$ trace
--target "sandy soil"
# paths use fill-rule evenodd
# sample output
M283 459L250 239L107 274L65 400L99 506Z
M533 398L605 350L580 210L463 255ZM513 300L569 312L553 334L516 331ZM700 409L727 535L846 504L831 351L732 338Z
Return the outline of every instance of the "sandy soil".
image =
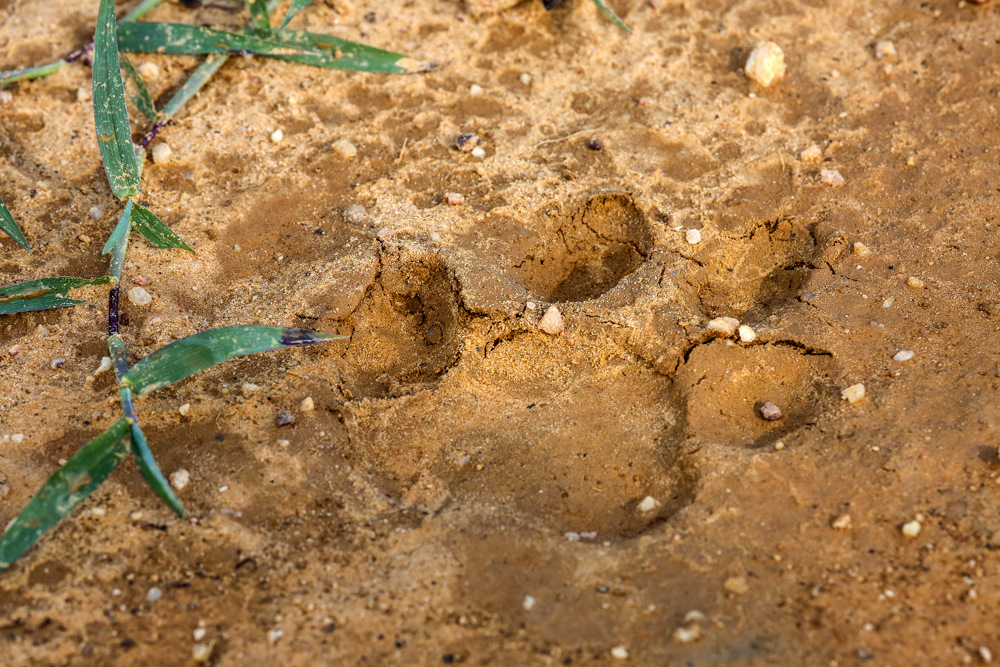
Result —
M627 37L584 0L570 0L548 15L537 1L477 14L455 0L386 3L328 0L306 10L296 24L396 50L441 66L429 73L392 77L324 71L272 61L234 58L159 139L173 148L170 164L146 164L143 200L198 251L195 256L132 244L125 278L149 277L152 306L129 308L125 335L135 358L201 328L265 322L350 334L348 341L239 359L140 401L145 430L164 471L190 470L183 520L160 505L130 462L0 580L0 654L5 665L186 664L196 644L210 644L212 664L661 664L956 665L1000 659L996 615L1000 594L998 484L1000 276L1000 3L741 0L612 0L636 33ZM98 276L107 269L99 251L118 214L95 149L86 65L15 87L0 111L0 190L35 249L31 255L2 240L0 283L53 275ZM7 523L63 459L119 416L111 376L88 380L104 353L105 288L91 288L84 307L0 319L0 526ZM0 69L23 67L66 54L89 40L97 2L0 0ZM781 44L789 66L786 79L766 90L750 82L740 68L762 39ZM138 56L160 68L150 85L162 104L199 60ZM239 27L241 15L170 4L150 17ZM758 333L750 344L710 336L705 324L720 316L735 317ZM549 304L559 305L566 331L549 336L537 324ZM485 158L456 150L457 134L478 133ZM840 391L858 382L868 395L851 405ZM785 416L765 422L757 411L768 400ZM821 183L823 168L841 172L842 188ZM342 139L356 144L358 156L346 159L334 147ZM875 44L887 39L897 55L877 59ZM295 413L295 425L277 427L279 411Z

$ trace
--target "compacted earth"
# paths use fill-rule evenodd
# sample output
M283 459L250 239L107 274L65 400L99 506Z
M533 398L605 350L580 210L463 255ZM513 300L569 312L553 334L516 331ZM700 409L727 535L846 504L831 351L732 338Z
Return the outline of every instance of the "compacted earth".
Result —
M160 504L131 461L0 578L0 661L5 665L356 664L939 665L999 662L1000 352L1000 4L942 0L611 0L634 34L607 21L588 0L566 0L549 13L540 2L326 0L313 3L291 25L404 53L425 67L404 76L350 73L234 56L150 145L141 198L197 251L159 251L135 237L123 280L146 284L150 305L125 304L124 336L133 360L199 329L254 322L347 334L342 341L237 359L139 400L143 428L166 475L187 471L182 519ZM2 239L0 285L53 275L101 276L108 266L100 251L120 212L103 172L94 134L89 65L77 62L46 78L11 86L0 105L0 192L33 246L30 254ZM0 525L7 525L60 463L120 416L112 373L95 374L106 349L107 286L79 290L77 308L0 317ZM69 54L92 38L98 2L0 0L0 70L37 65ZM133 55L159 104L166 102L199 62L197 56ZM168 0L147 18L240 28L249 16L220 2L195 9ZM783 49L787 73L766 89L743 73L749 52L767 40ZM131 111L137 141L149 123ZM768 401L781 410L779 420L761 417Z

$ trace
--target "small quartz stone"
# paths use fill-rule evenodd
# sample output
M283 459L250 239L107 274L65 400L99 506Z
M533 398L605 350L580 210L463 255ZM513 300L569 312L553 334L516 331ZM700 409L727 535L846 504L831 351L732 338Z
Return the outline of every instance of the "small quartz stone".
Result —
M822 169L820 173L820 182L834 188L843 186L845 182L843 177L837 169Z
M291 413L285 412L279 412L276 417L276 424L280 427L291 425L295 423L295 418Z
M139 74L145 79L150 80L154 80L158 78L160 74L160 68L154 63L146 61L142 63L136 68Z
M476 148L472 149L471 154L474 157L478 159L482 159L486 157L486 151L482 147L478 146Z
M907 361L913 358L916 354L911 350L900 350L892 357L896 361Z
M906 282L907 286L913 289L924 289L925 285L924 281L914 276L908 277Z
M914 520L904 524L901 528L901 531L904 536L911 538L916 538L919 534L921 530L921 525L919 521Z
M860 257L867 257L871 255L871 250L864 244L860 242L854 242L853 248L854 254Z
M842 399L848 400L849 403L853 404L864 398L866 392L863 384L859 383L845 388L841 393Z
M738 330L740 324L737 319L730 317L718 317L709 321L706 326L706 330L710 333L718 337L732 337Z
M688 244L694 245L699 243L702 239L702 235L700 229L688 229L685 233L685 238Z
M564 325L562 316L558 308L553 305L548 308L539 322L539 329L545 333L552 335L556 335L560 333L564 330Z
M358 153L356 146L348 140L344 139L340 139L333 143L332 147L342 158L349 159L356 157Z
M780 420L783 416L781 409L776 405L768 400L760 409L761 416L764 420L771 421L775 421Z
M111 357L103 356L98 367L92 375L97 376L109 370L113 367L113 363Z
M190 403L185 403L178 407L178 411L181 416L187 416L190 412L191 407Z
M301 401L299 408L301 412L306 413L312 412L315 408L314 400L308 396Z
M846 531L851 529L853 524L851 514L843 514L831 522L831 527L836 530Z
M50 367L55 370L62 368L66 361L66 359L61 357L57 357L51 360Z
M270 140L274 143L280 143L284 138L284 134L281 129L277 129L270 134Z
M780 46L772 42L765 42L758 45L751 53L746 62L744 69L746 76L763 87L767 87L784 77L786 69L784 54Z
M464 203L464 196L459 193L449 192L444 195L444 200L448 205L453 206L458 206Z
M190 481L190 473L185 469L181 468L172 473L169 478L170 485L176 490L179 491L186 487Z
M154 164L166 164L171 161L172 151L171 147L166 142L161 142L154 145L151 150L152 157Z
M655 510L661 506L661 503L656 498L647 495L637 506L638 510L643 513L647 513Z
M353 224L360 225L365 222L367 215L366 209L362 206L358 204L353 204L346 207L344 214L347 221Z
M746 594L749 590L749 586L745 577L733 577L726 580L724 584L724 588L727 592L735 594Z
M98 206L95 206L89 209L89 215L92 219L96 220L100 220L104 215L104 211L102 207Z
M132 280L133 284L137 286L143 287L151 285L151 280L143 275L136 275Z
M895 57L897 54L896 48L893 42L885 40L877 42L874 49L875 55L878 60Z
M746 343L750 343L757 339L757 334L752 327L745 325L740 325L738 328L739 337L741 342Z
M138 306L145 306L151 304L152 298L148 292L141 287L136 286L128 290L127 295L130 302Z
M192 661L196 663L205 663L210 660L214 644L210 642L208 643L197 643L192 646Z
M617 660L626 660L630 657L627 648L623 645L618 645L611 649L610 653L611 657Z
M812 144L801 152L799 157L804 162L820 162L823 158L823 153L820 147L816 143Z

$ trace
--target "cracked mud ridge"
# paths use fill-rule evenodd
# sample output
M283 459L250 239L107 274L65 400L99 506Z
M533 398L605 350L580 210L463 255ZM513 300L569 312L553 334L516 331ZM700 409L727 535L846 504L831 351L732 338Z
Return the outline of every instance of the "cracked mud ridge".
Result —
M429 73L392 77L324 71L274 61L234 58L155 142L171 146L170 161L146 162L143 199L198 252L181 255L134 243L124 279L149 278L150 306L127 305L124 335L135 358L199 329L250 322L305 327L347 335L340 342L237 359L140 400L138 410L163 472L189 471L183 521L168 513L129 463L0 579L0 661L5 665L215 664L742 665L972 664L1000 660L995 618L1000 592L999 330L1000 326L1000 3L611 0L636 33L628 37L583 0L566 0L549 13L540 2L420 0L392 5L331 0L310 4L294 25L371 43L441 65ZM2 284L48 275L99 276L107 267L99 251L117 216L95 145L87 66L74 64L48 78L20 84L0 109L0 191L34 247L29 256L4 239L0 267ZM111 376L91 377L104 353L105 291L80 290L88 305L0 320L0 526L12 519L62 459L118 418ZM0 1L0 69L37 65L75 50L92 32L97 3ZM764 89L741 71L749 53L762 40L781 45L788 69L783 79ZM136 56L159 69L149 88L162 104L199 61L188 57ZM164 2L150 18L239 27L240 14ZM476 133L482 153L458 150L456 137ZM552 305L561 315L562 331L538 326ZM857 384L866 392L852 403L841 392Z

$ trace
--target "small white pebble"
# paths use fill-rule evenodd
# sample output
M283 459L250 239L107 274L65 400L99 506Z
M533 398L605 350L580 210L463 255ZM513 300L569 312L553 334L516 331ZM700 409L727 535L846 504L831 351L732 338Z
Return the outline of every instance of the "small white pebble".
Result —
M136 286L128 290L127 295L130 302L139 306L145 306L151 304L152 299L149 293L141 287Z
M284 634L282 630L278 629L273 629L267 632L267 639L270 644L274 645L281 639Z
M280 439L276 441L276 443L279 447L283 449L287 449L290 445L290 441L285 439Z
M580 542L581 536L576 532L567 532L563 534L563 537L572 542Z
M853 245L854 254L860 257L867 257L871 255L871 250L864 244L860 242L855 242Z
M89 209L89 215L92 219L97 220L101 220L104 214L103 208L99 206L94 206Z
M539 322L538 326L540 330L547 334L554 335L561 333L564 329L564 323L559 309L553 305L548 308Z
M241 385L241 392L244 397L249 397L261 389L259 386L251 383L245 383Z
M347 221L353 224L360 225L366 221L367 213L365 208L359 204L351 204L344 209L344 214Z
M831 187L840 187L844 185L845 181L843 177L837 169L822 169L820 173L820 182Z
M10 103L13 99L13 94L6 90L0 90L0 105Z
M92 91L90 87L80 87L77 91L76 95L78 102L87 102L91 101L92 97Z
M751 53L746 62L744 69L746 76L763 87L767 87L784 77L786 70L784 55L782 49L776 44L772 42L765 42L758 45Z
M281 129L277 129L270 134L270 140L274 143L280 143L284 138L284 134Z
M107 512L106 509L100 506L96 506L91 509L91 514L96 517L101 517L105 516Z
M914 276L908 277L906 282L907 286L913 289L924 289L925 285L924 281Z
M224 485L220 487L219 486L218 491L219 493L223 493L227 491L228 491L228 485Z
M458 206L464 203L464 196L459 193L450 192L444 194L444 202L451 206Z
M882 306L884 308L890 308L894 303L894 297L888 297L883 301Z
M823 158L823 153L821 149L817 144L813 143L801 152L799 156L803 162L820 162Z
M192 661L196 663L205 663L210 660L214 645L214 644L210 642L208 643L197 643L192 646Z
M181 468L172 473L169 477L170 484L175 490L180 491L188 485L190 481L190 473L185 469Z
M472 84L469 89L469 95L475 96L479 95L483 92L483 88L477 84Z
M831 521L831 527L836 530L846 531L851 530L853 524L851 514L844 514Z
M101 357L101 363L97 365L97 370L93 372L95 376L96 376L111 370L111 368L113 365L111 361L111 357Z
M690 643L698 640L701 636L701 629L699 625L694 625L688 628L686 627L677 628L674 633L673 637L676 642L681 643Z
M159 142L152 147L151 151L152 159L155 164L166 164L171 161L172 151L171 147L166 142Z
M702 235L700 229L688 229L685 233L685 238L687 243L692 245L700 243L702 239Z
M739 337L741 342L746 343L750 343L757 339L757 334L752 327L745 325L740 325L738 328Z
M525 306L527 310L532 311L533 311L537 308L537 304L536 303L532 301L528 301Z
M306 413L312 412L315 408L314 400L308 396L301 401L299 408L301 412Z
M526 85L530 85L532 78L530 74L526 73L522 73L519 78L522 84Z
M486 154L485 150L481 147L477 146L471 150L471 155L479 159L485 158Z
M980 646L978 649L979 656L984 663L991 663L992 661L993 655L991 651L988 647L984 646Z
M344 139L340 139L333 143L332 147L342 158L349 159L356 157L358 153L356 146L348 140Z
M874 51L877 59L883 59L895 57L897 55L897 51L893 42L892 41L884 40L876 43Z
M162 592L160 588L156 587L152 587L148 590L146 598L147 602L151 603L159 600L162 596Z
M536 600L533 596L529 595L525 595L522 602L522 606L525 611L530 611L536 605Z
M437 243L441 242L443 238L440 233L436 232L430 232L428 237L431 242Z
M24 442L25 436L21 433L15 433L10 436L11 441L16 444L20 444Z
M207 630L204 628L196 628L193 632L192 636L195 641L200 641L204 639L207 634Z
M901 531L904 536L911 538L916 538L919 534L921 530L921 525L919 521L914 520L906 523L901 527Z
M640 512L647 513L655 510L662 505L657 499L648 495L637 505L637 508Z
M903 349L905 350L900 350L893 356L893 360L898 361L907 361L913 358L916 354L911 350L907 350Z
M614 659L621 660L626 660L630 657L627 648L623 645L618 645L611 649L610 654Z
M389 239L395 236L395 231L387 227L379 230L376 234L377 238L384 240Z
M154 80L158 78L160 74L160 68L154 63L146 61L142 63L136 68L138 73L146 80Z
M861 382L850 386L842 390L841 395L843 400L848 400L849 403L853 404L861 400L865 396L866 392L864 385Z
M714 335L724 337L731 337L737 332L740 325L739 320L731 317L720 317L710 320L706 325L706 330Z
M191 407L190 403L185 403L178 407L178 411L181 416L187 416L190 412Z

